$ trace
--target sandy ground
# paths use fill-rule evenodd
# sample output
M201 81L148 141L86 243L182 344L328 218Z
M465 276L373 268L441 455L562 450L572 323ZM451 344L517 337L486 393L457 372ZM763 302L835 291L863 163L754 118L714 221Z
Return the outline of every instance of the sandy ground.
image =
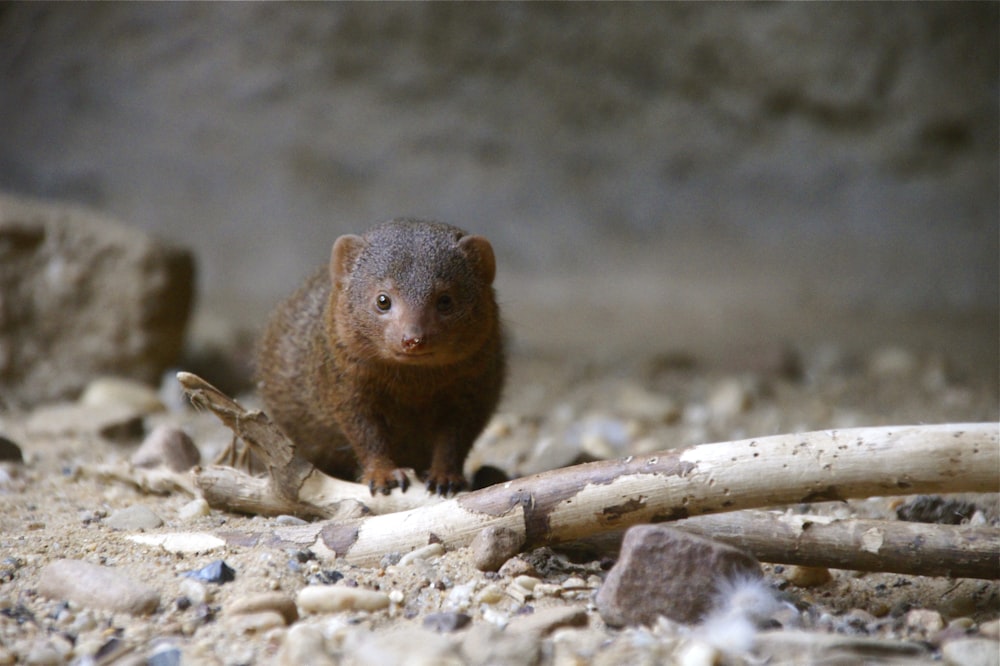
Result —
M512 334L512 373L500 418L514 425L473 452L469 466L491 463L515 475L598 455L624 455L647 448L651 438L664 448L774 433L849 426L998 420L996 322L994 316L872 313L745 297L768 290L752 284L702 283L714 306L681 287L671 294L642 288L650 281L640 275L629 278L571 277L541 281L513 276L500 283ZM397 593L390 609L373 612L353 611L303 618L295 626L319 627L328 649L354 664L386 632L419 625L430 612L461 610L473 618L470 627L404 651L407 663L481 663L475 653L458 649L472 632L555 606L579 607L587 612L587 627L532 639L538 663L598 663L614 654L675 655L677 636L662 628L645 644L632 633L606 628L589 600L608 562L561 563L539 577L557 587L571 577L588 582L588 590L519 600L507 595L492 603L477 603L477 594L492 585L508 591L514 577L476 572L462 550L407 567L360 568L278 548L228 546L209 552L178 554L128 541L140 533L259 531L274 521L212 510L208 515L185 516L192 497L184 493L149 494L123 482L102 480L90 473L95 465L127 460L138 444L136 436L115 442L96 434L85 413L68 432L51 434L33 413L0 413L0 432L20 446L25 464L2 463L0 483L0 663L141 663L157 652L182 657L182 663L252 664L292 658L279 651L295 632L282 623L257 625L231 609L255 593L277 592L291 598L308 583L334 580ZM838 636L864 635L891 642L924 641L920 659L932 659L945 641L941 630L974 636L994 631L1000 608L999 582L836 571L830 582L806 589L787 582L788 567L766 567L769 582L797 606L808 628ZM151 615L134 616L43 597L38 591L43 566L63 557L109 566L159 590L161 603ZM227 431L210 416L176 404L175 397L164 400L175 409L143 416L146 433L159 423L177 424L189 431L207 461L227 443ZM616 400L626 391L640 391L677 408L667 422L637 424L615 410ZM816 507L827 513L891 518L901 500L879 499ZM152 510L165 524L153 529L113 529L107 522L119 511L139 504ZM237 572L234 582L194 586L180 574L221 558ZM998 525L997 496L971 496L978 510L975 521ZM589 298L553 313L562 296L583 289ZM211 317L200 317L195 336L212 330ZM440 647L450 657L432 660Z

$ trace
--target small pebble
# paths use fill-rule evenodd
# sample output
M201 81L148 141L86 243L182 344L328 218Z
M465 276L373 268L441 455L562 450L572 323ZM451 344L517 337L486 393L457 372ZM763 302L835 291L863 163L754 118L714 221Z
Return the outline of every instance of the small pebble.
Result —
M973 619L969 617L958 617L948 622L947 628L966 630L964 631L970 630L975 627L975 623Z
M449 633L463 628L471 622L471 617L465 613L457 612L440 612L428 614L424 619L422 623L423 627L439 633Z
M98 664L110 663L127 652L129 647L125 641L115 637L112 637L98 644L93 651L80 650L78 645L78 652L82 652L85 654L91 653Z
M954 640L944 644L941 651L944 662L952 666L1000 666L1000 645L994 640L983 638L963 638L965 639Z
M187 600L187 606L205 604L210 598L210 592L205 584L197 580L190 578L184 578L180 583L180 591Z
M153 468L162 466L176 472L183 472L200 463L201 458L200 451L188 435L182 429L168 425L160 425L153 430L143 441L139 448L135 451L131 459L133 465L144 468Z
M840 622L836 630L846 634L865 634L869 633L869 627L875 623L876 619L871 613L859 608L854 608L847 612L840 618Z
M718 649L714 646L702 641L689 641L680 646L676 654L676 662L677 666L714 666L717 664L723 663L722 656Z
M668 424L676 422L681 416L680 408L674 400L667 396L651 392L640 386L632 384L625 384L620 390L615 401L616 411L624 417L661 424Z
M472 580L471 582L454 586L449 592L446 598L444 606L447 610L463 611L468 609L472 601L476 583Z
M327 654L325 641L321 628L311 625L296 624L288 630L277 656L277 663L281 666L300 666L306 664L318 666L335 666L341 662Z
M1000 639L1000 619L994 619L980 624L978 628L979 633L983 636L994 639Z
M164 411L165 407L158 397L156 390L142 383L118 377L101 377L91 381L86 387L78 400L79 404L90 407L121 406L128 407L142 414L147 414Z
M68 625L67 629L71 634L76 635L90 631L97 627L97 622L92 612L88 610L84 609L73 618L72 622Z
M292 515L280 515L275 518L275 524L283 526L296 526L307 525L308 521Z
M266 610L250 613L245 613L233 616L228 620L226 624L229 630L238 635L260 633L279 627L283 627L287 624L283 616L279 613L275 611Z
M832 580L832 575L828 569L821 567L811 567L794 565L787 567L783 575L788 582L801 588L817 587L825 584Z
M529 633L501 631L495 626L484 623L475 623L466 631L462 640L461 650L467 664L501 664L505 665L534 664L539 663L540 644L538 637ZM608 665L614 662L603 662Z
M297 594L296 603L300 613L331 613L346 610L356 610L375 611L389 607L390 601L388 595L382 592L359 588L354 588L337 585L313 585L304 588Z
M181 651L175 646L169 643L157 647L153 653L148 658L146 662L146 666L181 666L182 661L181 656Z
M185 577L210 583L222 584L235 580L236 572L222 560L216 560L200 569L188 571L183 574Z
M472 562L479 571L497 571L506 562L520 551L524 542L524 535L509 528L498 526L490 526L480 531L474 538L470 545Z
M27 655L25 663L34 666L54 666L64 664L68 661L68 657L73 647L65 640L58 636L54 636L37 642L32 646Z
M907 612L905 619L905 624L908 628L921 631L926 637L941 630L946 626L940 613L934 610L926 609L914 609Z
M505 598L505 595L502 588L493 582L487 585L476 594L474 598L477 604L489 604L491 605L497 603Z
M440 543L432 543L416 549L402 556L398 562L398 566L406 566L419 561L426 561L444 554L444 546Z
M588 625L588 617L585 608L558 606L536 611L529 615L523 615L513 619L506 629L513 633L520 633L541 638L547 636L557 629L565 627L582 627Z
M137 534L125 536L127 540L137 543L162 549L171 553L204 553L221 548L226 547L226 542L214 535L205 533L160 533L158 534Z
M740 380L732 378L721 381L713 388L707 399L707 406L714 418L720 420L727 420L749 410L753 401L753 396Z
M522 604L533 597L533 591L540 581L532 576L520 575L515 578L510 584L507 589L507 594Z
M135 505L112 512L103 522L114 530L148 530L157 528L163 525L163 521L158 515L148 508L142 505Z
M377 632L355 632L349 635L343 651L350 655L353 664L376 665L404 664L418 666L449 666L463 663L458 657L456 644L447 636L409 625L404 625L387 631Z
M265 611L271 611L280 614L285 624L292 625L298 618L298 612L294 600L283 594L276 592L267 592L244 597L234 600L226 609L228 613L234 615L255 613Z
M159 604L160 596L156 590L135 580L113 568L101 566L78 560L61 559L44 566L38 576L38 593L51 599L71 601L84 608L95 608L138 615L152 613Z
M536 573L534 566L522 557L512 557L501 566L498 572L501 577L515 577L521 575L527 575Z
M210 515L210 507L207 501L202 498L197 498L187 503L178 510L177 516L180 521L190 521L202 517Z

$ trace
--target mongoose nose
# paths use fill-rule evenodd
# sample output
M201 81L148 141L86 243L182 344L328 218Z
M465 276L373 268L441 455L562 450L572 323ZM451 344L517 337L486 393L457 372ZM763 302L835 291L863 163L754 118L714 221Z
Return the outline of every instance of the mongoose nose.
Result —
M424 345L425 338L418 336L411 336L407 335L402 338L402 346L405 351L410 352L419 351Z

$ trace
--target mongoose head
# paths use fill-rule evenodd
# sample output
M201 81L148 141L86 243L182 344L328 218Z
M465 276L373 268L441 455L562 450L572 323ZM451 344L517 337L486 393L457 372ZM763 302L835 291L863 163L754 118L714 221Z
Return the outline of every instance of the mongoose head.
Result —
M396 219L373 228L362 236L346 235L337 239L332 250L330 268L339 339L350 342L352 350L372 359L416 365L439 366L458 362L478 351L494 333L498 314L492 287L495 274L495 259L491 245L485 238L468 234L459 228L439 223L408 219Z

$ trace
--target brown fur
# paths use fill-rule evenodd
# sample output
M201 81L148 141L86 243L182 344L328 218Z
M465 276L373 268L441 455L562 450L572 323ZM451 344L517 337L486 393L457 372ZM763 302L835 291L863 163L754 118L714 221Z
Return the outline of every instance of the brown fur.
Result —
M401 468L411 467L424 474L429 488L445 495L466 486L461 469L469 450L497 406L504 377L505 364L499 313L492 286L495 270L493 251L486 240L445 224L399 218L381 225L360 236L341 236L334 245L329 266L316 272L272 314L257 353L258 379L266 411L295 443L297 452L326 472L345 479L359 477L374 491L387 493L394 487L407 488ZM377 300L380 294L389 298L388 309L381 310Z

